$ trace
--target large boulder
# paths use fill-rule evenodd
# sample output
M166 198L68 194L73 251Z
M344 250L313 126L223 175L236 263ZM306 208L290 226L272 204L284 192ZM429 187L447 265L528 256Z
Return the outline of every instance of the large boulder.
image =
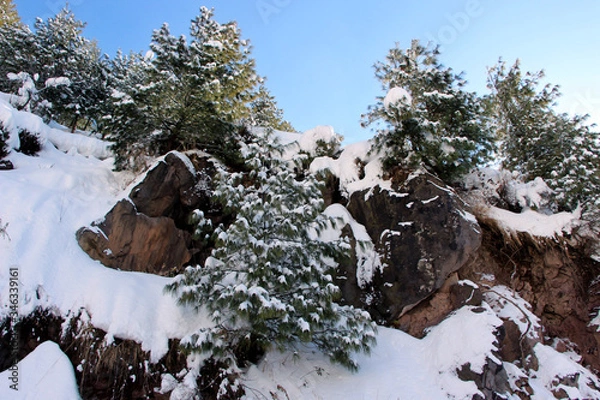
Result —
M460 269L479 248L481 241L479 226L474 217L465 210L465 205L455 192L432 175L423 173L414 175L389 189L378 186L352 194L347 208L355 219L364 226L380 254L383 267L373 277L371 286L366 289L369 293L365 296L365 288L350 287L347 283L342 289L345 300L351 304L364 307L380 322L389 324L428 297L441 287L450 275ZM349 277L354 271L341 271ZM351 264L345 264L344 269L352 268ZM358 292L364 293L357 299Z
M171 218L180 226L185 226L190 212L197 208L206 210L210 207L211 189L211 182L216 170L214 163L210 157L201 153L190 153L184 154L177 152L169 153L149 171L141 182L133 188L129 196L139 212L151 217L157 217L162 216Z
M77 233L77 239L82 249L92 257L108 267L124 270L144 272L169 276L169 272L187 263L191 258L192 254L189 248L191 241L191 235L187 232L177 228L173 220L167 217L149 217L138 212L133 203L127 199L119 201L100 223L91 227L82 228Z
M77 233L77 239L82 249L92 257L108 267L124 270L137 271L163 275L172 275L180 272L187 263L201 261L207 251L202 243L193 240L194 225L190 223L190 214L198 208L208 215L216 212L211 203L212 179L217 169L212 159L207 154L196 152L186 153L170 152L149 171L141 182L133 188L128 198L118 202L102 221L80 229Z

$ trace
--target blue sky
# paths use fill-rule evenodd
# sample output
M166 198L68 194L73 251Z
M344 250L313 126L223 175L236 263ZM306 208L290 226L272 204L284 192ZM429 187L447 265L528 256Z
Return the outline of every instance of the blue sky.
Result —
M238 21L243 37L251 40L258 73L268 78L267 85L294 126L302 131L321 124L331 125L350 142L370 138L374 133L359 127L360 116L382 91L374 77L372 65L378 60L382 60L396 41L406 48L414 38L442 45L441 62L457 71L464 71L471 90L483 93L485 89L486 66L494 65L500 56L511 63L519 57L525 70L545 70L548 82L560 85L563 93L560 109L567 112L592 115L592 121L600 122L600 30L598 26L600 3L596 0L538 0L522 1L462 0L458 1L440 0L422 1L376 0L369 2L350 0L215 0L211 1L173 0L70 0L70 7L79 19L87 22L85 37L96 39L104 52L113 56L117 49L147 51L152 31L168 21L174 34L187 34L190 20L197 14L201 5L215 8L215 15L218 22ZM46 18L55 14L65 4L64 0L14 0L22 19L31 25L36 16Z

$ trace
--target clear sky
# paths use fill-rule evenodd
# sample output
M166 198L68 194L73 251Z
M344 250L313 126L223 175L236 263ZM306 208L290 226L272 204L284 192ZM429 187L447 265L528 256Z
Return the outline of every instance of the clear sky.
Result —
M215 8L215 17L220 23L237 20L244 38L251 40L258 73L268 78L267 85L285 112L285 116L300 132L320 124L330 125L350 143L372 137L372 131L360 129L359 118L383 91L374 77L373 63L383 59L396 42L407 48L413 38L442 45L441 61L458 72L463 70L471 91L485 92L486 66L494 65L500 56L512 64L517 57L521 59L523 69L534 71L545 69L548 83L560 84L563 95L560 107L562 111L592 115L592 120L600 124L600 0L530 0L526 1L460 0L401 1L397 0L374 0L370 2L350 0L70 0L69 4L77 18L87 23L84 36L97 40L102 50L112 56L118 48L126 51L147 51L152 31L168 21L174 34L187 34L190 22L202 5ZM36 16L46 18L55 14L65 5L64 0L14 0L22 19L31 26Z

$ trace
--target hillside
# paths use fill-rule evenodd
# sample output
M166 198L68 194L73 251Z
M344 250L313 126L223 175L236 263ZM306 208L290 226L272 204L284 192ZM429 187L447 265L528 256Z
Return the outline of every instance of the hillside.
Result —
M348 236L367 245L354 247L352 260L341 265L336 281L347 303L366 309L380 325L372 353L355 356L360 368L356 374L330 362L312 343L298 343L295 352L271 350L243 369L241 379L245 398L251 399L480 398L600 398L600 386L596 328L598 263L584 253L582 227L577 213L541 214L530 209L520 214L486 204L490 189L497 196L500 178L472 178L459 193L423 172L382 178L379 158L368 153L369 143L350 144L334 157L318 156L316 142L336 139L332 129L320 127L302 134L278 134L286 142L295 142L312 158L311 171L329 170L325 212L342 218L344 226L325 235L329 237ZM163 289L173 280L173 270L142 271L109 254L119 232L107 222L115 204L130 204L139 219L142 205L168 197L166 192L152 198L157 171L182 163L183 169L165 175L192 176L194 188L210 170L207 155L174 153L156 160L150 171L138 176L112 170L113 162L107 143L80 133L72 134L44 124L38 116L15 110L6 100L0 98L0 120L12 134L8 159L15 169L0 171L0 287L2 330L2 365L0 398L81 398L153 398L192 399L203 391L204 358L180 353L177 341L213 323L206 313L180 304ZM121 263L107 267L81 250L82 227L105 239L104 264ZM37 156L22 155L14 134L21 127L39 136L43 147ZM516 187L517 199L535 201L540 187L507 181ZM146 215L151 227L171 217L177 229L186 230L171 210L169 217ZM154 247L143 229L132 240ZM199 244L187 241L187 250L198 255ZM397 228L384 228L387 220L394 220ZM419 250L412 271L410 261ZM19 361L15 368L10 362L13 356Z

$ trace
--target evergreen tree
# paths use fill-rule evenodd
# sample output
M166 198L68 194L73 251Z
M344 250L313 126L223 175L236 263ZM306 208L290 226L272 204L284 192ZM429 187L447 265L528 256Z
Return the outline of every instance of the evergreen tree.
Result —
M16 10L14 3L10 0L0 0L0 28L9 25L17 25L21 23L20 18Z
M397 46L389 51L385 62L379 62L375 64L376 75L388 95L378 98L378 103L370 107L368 113L363 116L363 127L376 123L378 127L375 142L376 148L385 151L384 167L389 170L398 165L412 167L421 164L444 180L452 180L467 172L475 166L487 160L494 147L494 140L484 120L481 100L473 93L466 92L462 88L466 83L463 78L439 63L438 59L439 53L437 49L423 46L415 39L409 49L404 50Z
M191 64L192 68L202 71L202 84L206 90L208 100L215 105L215 110L229 122L238 124L249 117L248 103L254 99L254 89L258 83L254 61L250 56L251 49L248 41L241 38L241 33L235 21L224 24L220 24L213 19L215 10L201 7L199 15L191 23L190 34L192 39L190 44Z
M0 91L11 93L17 93L22 86L19 82L9 78L9 73L13 76L17 76L22 72L22 77L26 74L30 76L31 80L36 76L37 66L36 55L35 36L28 26L21 24L9 24L5 25L0 25Z
M353 351L368 351L374 340L374 325L366 312L336 303L340 293L332 278L336 265L334 260L347 254L348 246L337 242L325 242L319 239L319 232L336 222L322 214L323 204L319 183L314 175L308 175L302 182L297 180L292 166L281 161L282 147L275 144L274 136L269 131L246 147L245 155L249 173L222 173L215 194L228 212L235 214L235 221L225 230L222 226L216 230L217 240L216 248L204 265L187 269L183 275L178 276L167 288L178 296L180 303L208 309L215 324L214 328L203 329L182 342L189 351L207 352L215 358L232 367L243 361L236 355L250 343L265 351L273 345L280 349L292 348L298 341L313 342L333 360L353 369L358 367L352 356ZM205 226L207 221L201 221L200 225Z
M555 112L553 107L560 94L558 87L547 84L540 88L540 81L544 76L543 71L523 74L518 60L509 70L505 62L501 61L488 71L488 83L491 93L487 100L489 113L502 141L503 166L508 169L518 171L527 179L531 180L539 176L543 178L551 188L557 192L561 207L572 210L580 203L588 210L600 208L600 165L598 161L600 154L600 135L584 122L586 117L577 116L573 117Z
M152 122L140 105L140 93L147 80L146 73L148 60L138 53L132 53L125 55L119 50L110 65L109 85L111 93L104 116L100 121L98 128L103 137L113 142L113 147L115 155L115 166L119 169L129 166L135 170L141 170L146 166L143 155L148 152L152 135L147 133L154 130Z
M15 105L20 108L25 108L43 116L48 120L53 119L70 126L74 130L83 120L83 128L102 115L101 107L105 103L109 93L106 85L109 72L107 62L95 44L81 35L85 24L77 20L71 11L65 8L54 17L44 21L38 18L35 24L35 34L27 26L19 24L0 27L0 90L21 95L15 101Z
M184 36L174 37L166 24L153 33L151 45L152 56L132 65L136 70L131 85L122 85L117 91L134 104L123 111L123 99L117 99L117 103L120 127L109 124L106 129L115 130L115 149L121 161L129 160L132 149L141 145L151 154L163 154L171 150L183 150L195 148L206 150L230 163L239 162L238 140L240 140L237 125L249 115L247 102L251 100L256 77L247 45L240 37L240 32L234 23L222 25L213 20L213 12L203 7L191 25L191 43ZM145 122L142 127L138 123L141 115Z
M283 110L278 107L275 98L270 93L264 84L264 80L262 80L257 91L254 99L250 104L250 114L249 125L275 129L278 130L288 132L295 132L295 130L290 123L283 118Z
M109 94L107 86L108 66L106 58L102 56L96 44L83 37L82 33L85 23L77 20L71 10L64 8L56 16L44 21L38 18L35 24L35 41L36 69L34 73L39 74L39 81L43 86L43 99L50 103L46 117L68 125L73 131L77 128L80 121L84 121L84 127L101 116L101 106L107 99Z

